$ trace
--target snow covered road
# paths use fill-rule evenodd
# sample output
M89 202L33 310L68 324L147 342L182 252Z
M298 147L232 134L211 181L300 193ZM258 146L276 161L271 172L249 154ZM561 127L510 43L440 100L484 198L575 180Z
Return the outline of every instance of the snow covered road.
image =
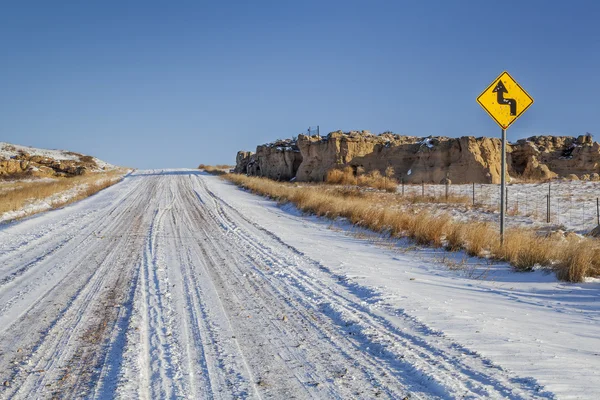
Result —
M261 219L237 206L249 195L197 170L142 171L127 177L123 182L77 204L0 228L0 384L0 398L143 398L229 399L234 398L339 398L552 398L556 395L535 377L519 374L474 350L464 341L431 328L408 311L400 312L377 306L374 286L360 285L337 271L338 266L318 258L300 244L282 237L275 225L284 218ZM337 233L319 244L335 256L346 235ZM304 238L322 234L310 223L295 234ZM573 393L566 380L566 393Z

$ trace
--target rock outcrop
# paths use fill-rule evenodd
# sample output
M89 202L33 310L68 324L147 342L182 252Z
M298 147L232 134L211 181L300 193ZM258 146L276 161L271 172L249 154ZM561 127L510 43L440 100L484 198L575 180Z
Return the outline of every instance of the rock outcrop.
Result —
M323 181L331 168L348 165L352 166L355 170L361 167L366 171L377 170L383 173L388 165L393 167L397 178L409 183L433 182L438 183L448 179L455 183L482 182L495 182L500 180L499 163L500 159L499 148L501 142L497 139L466 137L457 138L437 137L422 138L389 134L375 136L363 131L346 133L340 132L333 132L324 139L299 135L298 144L304 159L298 170L297 179L301 181Z
M240 151L236 157L236 166L234 171L238 173L244 173L250 175L267 177L276 180L290 180L296 176L296 173L302 161L302 156L295 140L281 140L271 143L257 146L256 153Z
M296 141L279 141L257 147L256 153L239 152L236 161L236 172L269 177L278 180L288 180L295 177L298 181L323 181L332 168L351 166L354 170L363 169L367 172L378 169L382 174L388 166L393 166L395 177L409 183L438 183L449 180L455 183L500 183L501 140L497 138L474 137L468 136L458 138L405 136L388 133L373 135L367 131L355 131L349 132L335 131L324 137L300 135ZM544 180L560 177L570 177L574 174L585 179L593 179L600 171L600 145L592 141L591 135L577 137L538 136L520 140L516 144L507 144L507 155L508 175L517 178L536 180Z
M98 171L104 168L99 166L95 158L72 152L53 151L49 150L31 149L34 154L30 154L23 146L19 146L3 143L1 147L0 162L0 176L19 176L24 175L45 177L46 176L75 176L84 174L90 171ZM39 152L51 154L55 154L57 158L45 155L35 154L35 152Z
M238 173L247 174L248 172L248 165L250 162L250 158L254 153L247 151L239 151L236 156L236 165L233 172Z

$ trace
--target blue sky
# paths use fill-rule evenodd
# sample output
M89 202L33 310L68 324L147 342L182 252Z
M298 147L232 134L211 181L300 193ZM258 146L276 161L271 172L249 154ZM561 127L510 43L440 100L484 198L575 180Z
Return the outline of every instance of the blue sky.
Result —
M600 87L600 5L593 1L252 1L123 1L84 2L68 1L5 2L0 5L0 141L49 148L63 148L90 154L116 164L141 168L194 167L201 163L232 163L238 149L253 150L257 144L302 133L309 125L320 125L322 131L367 129L377 134L387 130L408 135L499 136L499 129L474 99L502 70L507 70L535 98L535 104L507 131L510 140L537 134L578 135L589 131L600 137L599 99Z

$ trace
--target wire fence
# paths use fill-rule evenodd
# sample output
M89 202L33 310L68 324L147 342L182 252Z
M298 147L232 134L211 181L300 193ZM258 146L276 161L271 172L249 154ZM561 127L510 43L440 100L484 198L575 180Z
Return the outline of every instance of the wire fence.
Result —
M320 138L320 130L319 126L309 126L307 130L307 135L310 136L319 136Z
M514 225L533 223L540 224L546 223L576 231L589 231L600 224L600 182L576 182L562 182L527 184L508 184L506 188L506 207L507 223ZM469 203L474 206L472 210L476 213L499 213L500 207L500 186L496 184L401 184L397 191L406 196L422 196L435 198L437 202L444 203L444 198L454 197L453 203L457 197L462 197L465 203Z

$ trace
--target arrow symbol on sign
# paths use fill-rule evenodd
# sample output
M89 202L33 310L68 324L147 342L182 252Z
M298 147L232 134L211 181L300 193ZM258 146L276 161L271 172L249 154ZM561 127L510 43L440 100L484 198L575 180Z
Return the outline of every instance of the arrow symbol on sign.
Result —
M515 117L517 104L516 99L504 98L504 94L508 92L501 80L499 80L496 86L492 91L497 93L497 100L498 104L503 105L510 105L510 115Z

